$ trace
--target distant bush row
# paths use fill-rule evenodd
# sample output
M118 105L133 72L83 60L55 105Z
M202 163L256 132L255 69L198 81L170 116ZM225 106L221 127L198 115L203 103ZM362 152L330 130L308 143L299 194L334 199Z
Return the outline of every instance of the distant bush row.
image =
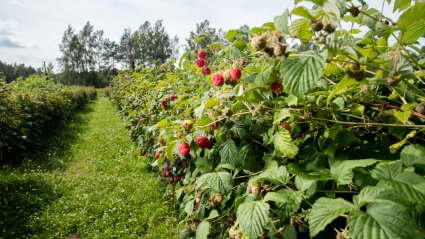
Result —
M80 107L96 97L96 92L94 88L82 87L73 86L69 87L56 84L52 81L39 76L32 76L25 80L20 80L9 83L0 80L0 152L1 160L5 160L5 155L12 156L17 152L24 149L29 145L37 144L46 132L51 132L52 126L66 119Z

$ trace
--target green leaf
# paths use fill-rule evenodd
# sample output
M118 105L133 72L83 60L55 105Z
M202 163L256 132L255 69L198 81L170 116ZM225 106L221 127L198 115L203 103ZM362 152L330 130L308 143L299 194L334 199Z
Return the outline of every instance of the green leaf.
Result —
M286 9L283 14L274 18L274 22L276 29L285 34L289 34L289 27L288 23L289 11Z
M398 11L396 10L402 11L408 8L411 4L411 0L395 0L394 5L393 12Z
M398 23L398 28L402 31L406 31L414 24L420 19L425 19L425 10L424 12L425 6L425 2L416 2L413 6L408 9L401 14Z
M401 152L400 155L402 163L407 166L419 165L424 165L425 163L425 146L424 146L417 144L412 144L414 145L409 145L404 148Z
M276 151L284 156L284 157L293 158L298 154L298 146L295 145L292 141L291 135L290 135L289 131L285 129L279 128L277 132L273 135L273 141L275 148Z
M290 110L285 109L281 109L280 111L275 113L273 119L273 124L276 125L278 124L283 120L290 117L291 115L289 111Z
M395 161L391 162L379 163L371 173L371 176L376 179L380 180L384 179L389 180L395 180L395 179L398 175L402 173L402 165L401 161Z
M378 162L378 160L372 159L361 159L359 160L337 160L330 163L330 173L332 177L336 182L338 186L343 185L347 185L352 183L353 173L353 169L356 168L361 167L365 167L369 166Z
M231 45L242 51L243 50L247 47L247 46L246 42L242 39L239 39L237 40Z
M288 88L290 93L295 95L299 98L305 98L306 94L313 90L316 87L320 85L320 80L323 70L325 66L325 62L327 53L325 51L319 54L310 52L305 56L299 56L298 58L290 59L282 61L280 72L284 75L284 84L286 88Z
M195 125L197 127L203 128L205 130L209 129L209 125L214 122L211 118L205 115L197 121Z
M196 184L197 188L207 189L208 188L212 189L217 192L223 193L224 194L230 191L232 188L233 183L231 174L227 172L212 172L214 173L210 173L204 174L198 178Z
M417 132L418 131L414 130L407 134L404 139L396 143L395 143L389 147L391 153L395 154L398 150L399 149L407 143L409 139L414 137Z
M263 172L258 175L251 177L249 181L251 183L267 181L276 185L281 186L282 186L288 183L290 177L288 172L285 166L280 166Z
M314 17L312 13L311 13L309 9L304 6L299 6L295 8L291 11L291 15L297 15L311 20L315 18Z
M393 113L397 120L404 124L406 124L408 121L411 115L413 108L415 107L414 104L404 104L401 108L401 110L400 111L395 109L393 109Z
M313 237L323 230L326 226L337 218L349 212L356 210L356 207L351 203L341 198L333 199L321 197L313 204L311 212L309 217L310 237Z
M424 234L420 232L415 222L409 214L407 209L395 203L385 202L387 203L372 203L368 205L366 213L357 211L353 212L348 218L348 224L349 230L354 239L394 239L417 238L423 238Z
M229 30L226 35L226 38L228 42L232 42L234 38L241 35L241 33L240 33L236 30Z
M207 221L203 221L197 226L196 233L196 239L207 239L208 237L209 232L210 228L210 223Z
M222 147L219 152L221 159L221 163L226 164L226 163L230 164L234 166L238 166L239 165L239 161L238 150L233 140L232 139L228 139L222 146Z
M205 102L205 108L208 109L209 109L219 104L219 100L217 100L217 96L214 95Z
M403 198L408 202L424 204L425 202L425 196L424 192L414 187L412 184L404 182L397 181L381 180L378 184L378 186L381 186L392 190Z
M409 28L405 31L403 35L402 42L405 43L411 41L415 41L419 38L422 37L425 32L425 19L418 19L416 23L411 24Z
M166 147L166 156L170 162L174 162L174 154L177 143L177 141L173 141L169 143L168 143Z
M402 205L404 204L403 200L398 194L393 191L383 187L377 187L367 186L362 189L358 195L354 196L353 201L357 207L359 209L368 203L375 203L380 202L384 203L388 201L392 202L393 203L397 203Z
M211 211L207 219L208 220L209 220L219 217L219 215L218 211L214 209L214 210Z
M289 189L283 189L276 192L270 192L265 195L264 200L265 201L271 201L275 202L279 209L279 214L283 215L284 217L288 218L296 212L297 212L300 206L302 201L304 198L303 192Z
M237 210L237 216L243 232L245 236L246 234L250 238L258 238L262 233L264 227L269 219L269 213L270 205L267 203L259 201L251 201L253 202L248 202L240 204Z
M308 19L304 18L300 18L293 21L292 25L290 27L289 31L291 36L297 38L299 38L303 43L307 43L311 41L311 37L313 36L313 32L310 27L311 25L311 21Z
M339 82L335 85L333 90L332 93L328 96L327 101L327 105L329 106L333 97L340 94L347 92L350 88L352 86L358 85L361 83L356 80L352 78L345 78Z

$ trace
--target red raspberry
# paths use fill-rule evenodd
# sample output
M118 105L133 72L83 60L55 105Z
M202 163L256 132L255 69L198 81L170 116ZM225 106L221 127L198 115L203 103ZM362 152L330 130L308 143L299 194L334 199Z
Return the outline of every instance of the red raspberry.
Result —
M239 79L241 76L241 70L239 68L235 68L231 70L230 73L232 80L236 80L235 81Z
M281 126L289 131L291 131L292 128L290 124L286 123L282 124Z
M173 176L174 181L176 182L180 180L180 176L176 174L176 175Z
M165 178L168 176L168 173L164 172L162 172L161 175L164 179Z
M164 167L164 169L166 172L170 172L172 169L172 167L168 165Z
M156 160L157 159L161 157L161 153L159 152L158 151L155 155Z
M203 50L199 50L197 55L198 55L199 58L204 59L205 59L206 56L206 52Z
M219 125L219 122L215 122L217 123L213 123L209 125L209 126L211 130L215 130Z
M163 108L166 110L168 109L168 105L166 100L163 100L162 103Z
M205 136L201 136L196 139L196 143L199 147L203 149L206 148L211 149L213 145L211 141L206 137Z
M174 101L176 98L176 96L174 95L170 95L169 97L171 101Z
M201 72L203 73L201 74L207 75L211 74L211 70L208 68L202 68Z
M183 143L179 145L179 153L184 156L188 155L190 151L190 147L188 143Z
M277 94L281 92L282 90L282 85L278 82L277 81L272 83L271 83L270 87L271 87L272 92Z
M208 66L209 64L209 62L205 60L204 61L204 66Z
M204 59L197 59L196 61L196 65L199 67L203 67L205 64L205 63Z
M217 86L221 86L224 82L224 78L222 74L218 73L214 73L216 74L213 74L212 78L213 84Z

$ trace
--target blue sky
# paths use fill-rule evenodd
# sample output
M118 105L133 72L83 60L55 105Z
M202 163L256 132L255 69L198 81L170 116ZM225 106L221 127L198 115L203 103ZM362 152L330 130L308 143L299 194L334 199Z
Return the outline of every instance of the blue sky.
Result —
M104 36L113 40L118 41L125 28L137 29L146 20L152 22L161 19L168 33L172 36L177 35L180 39L180 43L185 43L184 39L188 37L190 31L195 29L196 24L206 19L210 21L212 27L219 28L226 30L236 28L244 24L251 26L259 26L268 21L272 21L275 16L280 14L287 8L292 8L294 0L217 0L213 1L197 0L153 0L149 1L143 0L0 0L0 61L23 63L36 67L40 67L44 61L56 64L56 60L60 55L59 46L63 33L69 24L79 31L88 20L96 30L104 29ZM371 5L380 9L382 1L370 1Z

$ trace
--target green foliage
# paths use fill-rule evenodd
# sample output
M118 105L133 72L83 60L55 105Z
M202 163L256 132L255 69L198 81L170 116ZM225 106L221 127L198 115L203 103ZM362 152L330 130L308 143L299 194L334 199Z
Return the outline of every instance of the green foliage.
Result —
M264 228L269 219L269 204L264 202L256 201L248 202L244 203L239 206L237 211L237 215L239 219L239 222L245 234L250 238L257 238L261 235Z

